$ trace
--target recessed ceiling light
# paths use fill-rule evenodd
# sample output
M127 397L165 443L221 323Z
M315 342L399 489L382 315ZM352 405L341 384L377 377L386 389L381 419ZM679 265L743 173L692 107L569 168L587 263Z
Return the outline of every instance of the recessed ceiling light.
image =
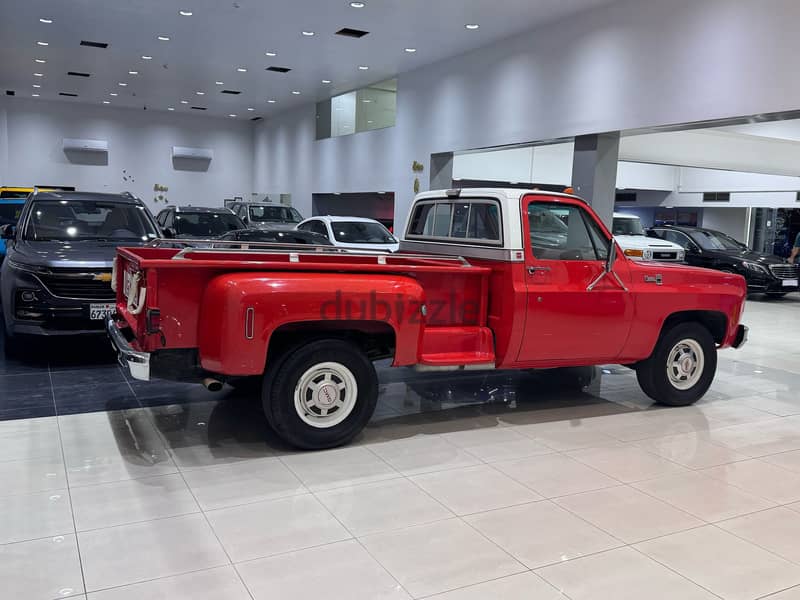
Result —
M48 18L41 18L38 20L42 23L48 24L52 24L53 22L53 20Z
M41 85L37 84L33 84L32 88L41 88Z
M367 103L372 103L372 99L363 99L362 102Z
M196 94L197 95L201 96L205 95L205 92L201 91L197 91Z
M264 53L266 54L265 55L269 57L273 57L277 56L277 53L269 51Z
M144 60L152 60L153 56L143 55L140 57Z
M255 111L255 108L251 107L248 107L247 110L250 111Z
M357 68L360 70L361 70L365 71L369 69L369 66L363 65L362 65Z
M176 109L173 107L168 107L167 110L169 111L173 111Z
M267 103L273 104L277 102L276 101L275 99L269 99L268 101L267 99Z
M41 95L37 93L33 93L32 96L33 97L38 97Z
M220 81L216 81L215 84L216 85L224 85L224 82Z
M124 82L119 82L118 85L122 87L126 87L128 84Z
M238 72L242 73L247 72L247 68L242 67L238 67L237 70Z
M119 94L115 92L112 92L108 94L113 97L117 97L118 95Z
M294 95L300 95L301 93L300 91L294 90L291 93Z
M48 42L38 41L37 40L37 45L42 46L48 46L49 44Z
M322 82L324 84L328 84L332 83L331 80L323 79Z
M104 100L101 102L104 104L110 104L110 101Z
M478 24L466 24L465 27L466 29L471 30L475 30L479 29L480 25Z
M43 77L43 74L41 73L34 73L33 75L37 77Z
M190 11L182 10L178 13L182 16L192 16L194 12Z
M46 62L46 60L44 59L35 59L35 62L41 64L47 63Z
M417 49L412 47L408 47L404 49L405 52L410 53L414 53L418 50Z
M236 118L238 116L235 114L229 114L228 116L232 118Z
M180 100L180 103L183 104L188 104L188 101L184 100Z
M357 1L352 1L354 2L350 2L350 6L354 8L363 8L366 6L365 2Z
M128 72L131 75L138 75L139 73L138 71L132 70Z
M373 120L369 120L368 119L367 124L373 124L374 122Z
M158 37L157 35L157 39L161 41L170 41L170 37L169 36L159 35Z
M301 32L303 36L310 37L314 36L316 32L312 31L307 31L305 30Z

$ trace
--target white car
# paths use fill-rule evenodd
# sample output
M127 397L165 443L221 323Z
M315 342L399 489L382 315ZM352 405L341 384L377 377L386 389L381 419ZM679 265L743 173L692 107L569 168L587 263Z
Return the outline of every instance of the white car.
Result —
M634 260L672 262L683 262L685 258L685 250L677 244L661 239L646 236L639 217L635 215L614 212L613 217L613 225L612 232L614 237L626 256Z
M305 220L296 226L298 230L308 231L325 236L336 247L354 250L370 250L390 252L397 252L399 248L399 241L379 222L370 218L339 216L317 216Z

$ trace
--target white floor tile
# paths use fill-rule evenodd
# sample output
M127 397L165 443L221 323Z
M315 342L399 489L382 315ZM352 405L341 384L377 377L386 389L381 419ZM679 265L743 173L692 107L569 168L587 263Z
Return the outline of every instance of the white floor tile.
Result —
M233 566L226 566L124 586L88 594L87 600L228 600L251 600L251 597Z
M645 494L630 486L621 486L558 498L554 500L557 504L629 544L703 525L703 521L662 501Z
M200 509L179 473L157 477L146 478L72 488L71 495L76 526L78 531L111 527L131 523L198 512Z
M78 537L87 590L93 591L201 570L229 564L228 558L202 514L196 514L79 533Z
M712 522L735 517L773 507L775 503L749 493L721 481L696 472L670 476L633 484L634 487L666 502L705 521Z
M34 600L43 599L48 600L81 595L84 591L81 569L76 542L74 534L5 545L0 545L0 581L2 581L2 597L16 600Z
M369 448L396 470L405 475L411 475L441 470L475 465L481 462L478 458L449 442L439 435L422 435L406 439L380 443L370 444Z
M549 501L544 501L467 516L465 520L498 545L531 569L624 545L620 541Z
M704 474L740 488L747 492L767 499L779 504L786 504L800 500L800 473L790 471L761 460L747 460L700 471Z
M692 432L686 434L648 439L635 442L637 446L646 451L657 454L663 458L691 469L702 469L750 458L723 446L713 444L708 441L710 436L707 432Z
M786 508L779 507L717 523L719 527L793 562L800 563L800 513Z
M800 567L714 526L707 526L641 543L635 546L652 558L712 592L728 600L752 600L800 584Z
M609 476L626 483L641 481L667 475L684 472L685 468L641 449L633 445L621 446L589 448L570 452L569 456Z
M23 541L74 533L73 519L67 490L56 490L52 491L4 497L0 498L0 544Z
M28 494L43 491L62 489L67 487L64 465L61 458L39 458L21 461L10 461L0 462L0 496L5 496L19 494Z
M541 500L542 496L488 465L474 466L419 475L412 477L414 482L456 514L463 515Z
M434 594L502 577L524 571L525 567L458 518L397 531L367 536L361 540L370 554L415 598Z
M305 487L289 469L276 458L264 458L207 468L184 471L183 477L203 510L209 510L242 504L290 496L306 492Z
M361 484L399 477L399 473L365 447L355 446L320 452L294 454L280 458L310 490L316 491Z
M605 475L596 470L591 468L576 460L562 454L554 454L518 460L500 462L493 465L497 469L547 498L559 496L619 485L620 482Z
M717 597L688 580L633 549L625 547L543 568L536 572L573 600L643 600L713 600Z
M761 460L769 463L800 474L800 450L770 455L762 457Z
M376 600L403 600L411 598L390 574L368 554L360 544L353 539L323 546L238 564L238 570L256 600Z
M292 497L255 503L206 512L208 519L233 562L238 562L340 541L352 537L345 528L311 495L300 495Z
M559 593L556 589L533 572L526 572L462 588L430 597L430 600L488 600L492 599L503 600L565 600L564 596Z

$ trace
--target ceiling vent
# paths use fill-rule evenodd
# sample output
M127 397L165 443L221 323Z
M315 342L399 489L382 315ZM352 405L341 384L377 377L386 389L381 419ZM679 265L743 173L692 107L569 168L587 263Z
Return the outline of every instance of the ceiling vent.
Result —
M707 192L703 194L703 202L707 202L711 203L718 202L730 202L730 192Z
M369 34L369 32L367 31L350 28L343 28L336 32L336 35L359 39Z
M225 89L227 90L222 90L221 93L226 94L233 95L237 95L241 94L241 91L235 90L229 90Z
M199 110L204 111L208 109L206 107L192 106L191 109L194 110Z
M69 71L66 75L77 77L82 77L87 78L91 76L89 73L79 72Z
M185 147L173 146L172 149L172 159L183 159L202 160L209 161L213 159L213 149Z
M92 41L82 40L79 45L83 46L97 48L104 49L108 47L109 43L96 42Z
M258 116L254 117L253 116L250 120L254 122L262 121L263 119L262 117Z
M291 71L291 68L275 66L270 66L265 69L265 70L278 73L287 73Z
M5 94L8 96L15 96L15 91L13 90L6 90Z
M105 140L77 139L65 138L63 140L63 150L68 151L93 152L108 153L108 142Z
M78 97L78 94L74 93L59 92L59 96L72 97Z
M636 202L637 196L636 192L616 192L615 199L615 203L629 203Z

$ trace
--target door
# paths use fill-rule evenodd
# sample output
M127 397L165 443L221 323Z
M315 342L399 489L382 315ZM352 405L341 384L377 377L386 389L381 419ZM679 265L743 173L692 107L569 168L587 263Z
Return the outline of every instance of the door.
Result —
M655 229L657 235L666 240L677 244L683 247L686 252L686 261L688 265L707 267L711 266L712 261L709 257L704 256L698 245L685 233L681 231L668 229Z
M527 306L525 333L518 357L520 362L585 360L589 363L614 359L621 353L628 336L634 309L632 295L626 290L630 277L627 261L619 251L614 271L620 279L604 272L608 256L609 235L579 201L567 200L555 201L551 198L538 199L534 196L525 196L522 202L526 268Z

